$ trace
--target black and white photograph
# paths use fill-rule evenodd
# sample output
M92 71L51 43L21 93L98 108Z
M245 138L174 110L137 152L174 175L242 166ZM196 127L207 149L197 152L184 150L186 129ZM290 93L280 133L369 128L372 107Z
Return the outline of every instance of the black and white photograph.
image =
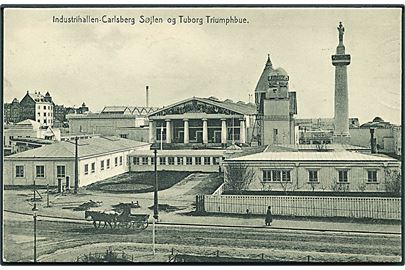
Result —
M72 264L76 265L197 264L277 265L282 264L368 264L403 265L402 164L403 6L316 6L214 5L52 6L2 5L2 96L3 100L2 157L2 265Z

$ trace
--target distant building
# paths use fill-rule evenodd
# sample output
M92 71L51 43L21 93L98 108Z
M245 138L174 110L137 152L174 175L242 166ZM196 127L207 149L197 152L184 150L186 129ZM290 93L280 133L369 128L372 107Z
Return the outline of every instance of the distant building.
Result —
M47 185L56 186L59 178L65 183L66 176L70 178L70 187L74 187L75 157L75 141L57 142L56 143L31 150L4 157L3 180L4 185L32 185L34 180L37 185ZM79 140L78 146L79 158L79 185L83 186L111 177L127 172L129 171L128 156L131 151L149 149L150 144L114 137L99 137Z
M254 177L247 190L269 190L292 191L344 191L348 192L353 191L357 192L378 191L385 191L386 172L389 170L399 170L401 165L398 160L382 155L375 155L346 151L334 151L321 151L265 152L234 158L224 160L224 166L226 171L233 166L241 164L254 171ZM230 180L225 177L225 183Z
M20 106L21 110L20 115L20 121L28 119L34 120L43 126L51 126L52 128L54 122L53 103L47 99L39 92L29 93L28 90L26 94L20 102Z
M15 97L11 103L5 103L4 106L4 123L16 123L20 121L21 119L21 106L19 102Z
M376 117L371 121L363 124L358 128L350 128L350 143L354 145L363 146L365 147L370 146L370 129L375 129L375 134L377 151L381 153L392 154L398 156L402 156L401 142L401 138L402 130L401 126L398 126L385 121L381 117Z
M55 128L41 126L40 123L36 122L33 120L27 119L16 124L7 126L3 131L3 138L4 146L8 150L8 153L14 153L19 152L38 147L51 143L54 141L60 141L61 137L60 130Z
M111 136L115 136L144 142L148 141L148 123L147 114L156 110L159 108L151 107L141 107L119 106L107 106L99 113L73 114L69 114L67 118L69 122L69 133L82 134L97 134Z

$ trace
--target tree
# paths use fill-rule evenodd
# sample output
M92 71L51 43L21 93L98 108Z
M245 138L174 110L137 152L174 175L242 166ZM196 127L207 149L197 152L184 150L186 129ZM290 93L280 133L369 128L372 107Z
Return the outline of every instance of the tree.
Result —
M386 192L394 193L395 194L399 196L401 195L402 189L402 183L401 172L398 170L393 170L387 169L389 170L385 170L385 188Z
M231 163L226 166L225 171L225 185L224 187L225 191L231 191L237 194L243 193L241 191L247 190L253 179L255 175L254 169L248 167L248 166L241 163Z

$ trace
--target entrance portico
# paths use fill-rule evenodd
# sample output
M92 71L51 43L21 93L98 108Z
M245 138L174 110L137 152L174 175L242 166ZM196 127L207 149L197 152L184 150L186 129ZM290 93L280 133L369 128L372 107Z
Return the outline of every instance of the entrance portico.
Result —
M150 142L162 142L168 144L196 144L224 146L228 144L235 143L245 144L247 136L246 115L240 112L231 110L225 107L220 106L222 102L215 102L219 104L211 104L209 99L192 98L157 111L149 115ZM253 107L251 105L243 104L247 106Z

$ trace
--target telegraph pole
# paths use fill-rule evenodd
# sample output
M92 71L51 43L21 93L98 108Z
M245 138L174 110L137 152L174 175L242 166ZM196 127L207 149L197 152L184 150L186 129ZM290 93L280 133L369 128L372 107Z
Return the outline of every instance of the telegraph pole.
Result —
M77 194L78 190L79 181L78 170L79 160L78 157L78 138L76 135L75 140L75 178L74 189L74 193Z

